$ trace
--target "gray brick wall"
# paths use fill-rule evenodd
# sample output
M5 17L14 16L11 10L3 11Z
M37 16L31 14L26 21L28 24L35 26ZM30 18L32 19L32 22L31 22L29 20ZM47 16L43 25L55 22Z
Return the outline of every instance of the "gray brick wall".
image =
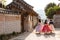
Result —
M53 19L54 17L54 25L56 28L60 28L60 15L54 15Z

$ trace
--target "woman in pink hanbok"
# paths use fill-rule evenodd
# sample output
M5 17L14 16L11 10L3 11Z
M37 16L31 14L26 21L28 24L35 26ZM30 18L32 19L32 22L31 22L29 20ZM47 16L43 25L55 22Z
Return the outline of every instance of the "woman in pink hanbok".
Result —
M40 18L39 21L36 27L36 33L40 33L41 31L42 26Z

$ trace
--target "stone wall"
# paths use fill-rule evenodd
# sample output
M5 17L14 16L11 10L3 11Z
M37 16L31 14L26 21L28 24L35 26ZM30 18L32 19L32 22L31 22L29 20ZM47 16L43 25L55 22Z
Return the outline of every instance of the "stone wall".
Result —
M56 28L60 28L60 15L54 15L53 19L54 17L54 25Z
M17 15L7 14L0 14L0 34L8 34L14 32L21 32L21 15Z

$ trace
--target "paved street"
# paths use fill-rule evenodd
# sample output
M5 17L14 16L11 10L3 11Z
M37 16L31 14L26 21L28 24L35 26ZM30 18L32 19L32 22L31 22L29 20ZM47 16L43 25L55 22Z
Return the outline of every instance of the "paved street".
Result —
M26 32L22 34L17 37L10 39L11 40L60 40L60 30L59 32L60 28L58 31L56 28L55 35L46 35L40 34L42 35L38 34L35 34L35 29L31 34L30 32Z

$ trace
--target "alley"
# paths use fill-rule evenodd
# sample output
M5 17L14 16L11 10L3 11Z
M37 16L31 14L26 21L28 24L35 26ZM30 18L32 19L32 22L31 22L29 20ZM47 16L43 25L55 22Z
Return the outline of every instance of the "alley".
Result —
M17 37L10 39L11 40L60 40L60 30L59 32L60 29L56 29L55 34L56 35L47 35L39 34L35 34L35 30L32 32L25 32Z

